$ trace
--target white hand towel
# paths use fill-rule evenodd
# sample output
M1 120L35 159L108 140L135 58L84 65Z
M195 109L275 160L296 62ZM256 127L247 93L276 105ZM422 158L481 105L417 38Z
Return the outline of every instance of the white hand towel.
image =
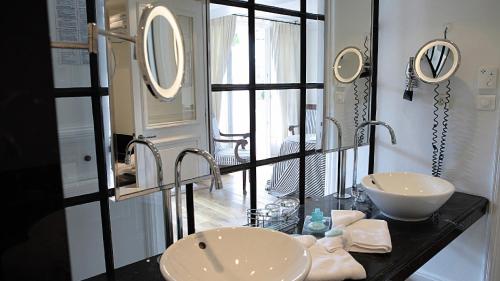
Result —
M332 223L332 227L347 226L355 222L365 218L365 214L363 212L355 210L332 210L331 213Z
M341 236L324 238L317 240L314 236L308 235L303 235L299 236L294 236L300 243L307 247L311 255L312 261L311 269L305 281L339 281L348 279L357 280L366 278L366 272L362 265L357 262L349 253L342 248L343 244ZM312 241L316 242L311 245Z
M314 236L310 235L301 235L297 236L293 236L293 238L297 239L300 243L304 245L304 247L309 248L317 242L317 240Z
M322 245L316 244L309 248L312 259L312 264L311 269L305 281L337 281L349 279L357 280L366 278L366 272L362 265L357 262L349 253L342 249L338 249L333 253L329 253Z
M334 237L325 237L318 240L317 240L316 244L319 245L323 246L327 252L332 253L336 251L336 250L343 249L344 245L343 236L338 236Z
M346 227L343 234L344 237L345 249L351 252L372 253L387 253L392 251L392 244L390 234L386 220L367 219L363 219Z

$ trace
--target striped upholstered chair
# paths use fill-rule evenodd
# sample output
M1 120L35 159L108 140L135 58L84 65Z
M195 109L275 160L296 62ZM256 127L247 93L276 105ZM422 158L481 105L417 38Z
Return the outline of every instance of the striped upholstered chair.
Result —
M315 104L307 104L306 107L306 134L315 134L316 132L317 105ZM291 134L294 135L298 133L299 125L290 125L288 129Z
M250 137L250 133L234 134L223 133L219 130L218 123L215 117L212 118L212 123L214 151L214 157L220 168L224 167L233 166L250 162L250 151L246 148L248 144L248 138ZM243 194L246 195L247 170L243 170ZM212 185L210 189L212 191Z

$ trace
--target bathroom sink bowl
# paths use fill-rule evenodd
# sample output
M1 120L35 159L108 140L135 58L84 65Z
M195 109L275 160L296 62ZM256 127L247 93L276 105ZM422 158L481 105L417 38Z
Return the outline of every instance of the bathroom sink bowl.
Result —
M165 251L160 260L161 273L166 280L187 281L208 281L215 280L219 281L274 280L305 280L311 266L311 257L309 251L293 238L285 234L275 231L261 228L241 227L208 230L190 235L176 242Z
M373 174L374 182L370 176L365 176L362 180L362 184L365 188L368 196L384 215L390 218L403 221L419 221L426 220L448 200L455 191L454 185L447 181L440 178L422 174L405 172L395 172L391 173L381 173Z

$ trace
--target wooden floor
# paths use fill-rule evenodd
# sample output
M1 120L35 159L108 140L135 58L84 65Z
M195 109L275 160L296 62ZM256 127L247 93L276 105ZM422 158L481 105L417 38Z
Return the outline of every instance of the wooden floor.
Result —
M223 189L209 191L209 181L199 183L194 186L194 194L195 216L196 231L198 231L227 226L240 226L247 223L246 211L250 206L250 199L249 184L247 181L247 194L243 195L242 184L243 186L242 172L222 176L223 185ZM275 201L277 198L268 194L265 190L265 184L267 173L261 173L264 178L258 179L257 198L257 207L262 208L267 204ZM183 211L184 220L187 212ZM185 197L182 201L185 202Z

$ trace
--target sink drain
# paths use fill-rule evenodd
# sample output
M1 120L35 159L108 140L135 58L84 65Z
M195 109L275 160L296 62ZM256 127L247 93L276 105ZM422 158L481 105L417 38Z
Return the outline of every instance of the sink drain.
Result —
M200 249L205 249L206 248L206 244L204 242L200 242L198 245Z

